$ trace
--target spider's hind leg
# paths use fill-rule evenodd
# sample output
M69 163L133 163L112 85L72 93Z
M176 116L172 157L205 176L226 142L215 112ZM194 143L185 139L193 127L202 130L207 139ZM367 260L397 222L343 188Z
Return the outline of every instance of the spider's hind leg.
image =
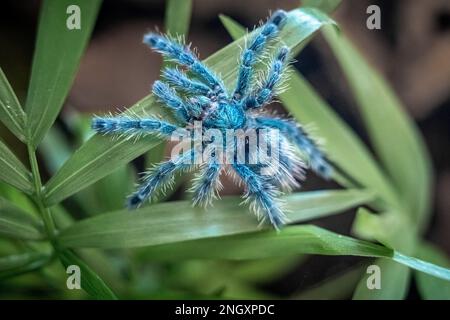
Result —
M233 94L234 99L238 100L242 97L246 95L252 78L253 70L252 71L253 66L257 61L267 43L276 36L282 27L288 14L282 10L277 10L261 28L259 32L254 36L249 46L242 52L240 60L241 61L238 76L237 84Z

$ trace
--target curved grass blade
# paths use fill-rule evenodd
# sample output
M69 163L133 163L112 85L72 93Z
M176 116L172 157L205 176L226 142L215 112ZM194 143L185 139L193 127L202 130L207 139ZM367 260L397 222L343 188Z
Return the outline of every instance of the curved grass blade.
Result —
M287 85L288 89L279 96L283 104L292 115L303 124L313 123L316 130L314 134L328 142L325 147L327 155L342 169L353 178L363 185L372 189L379 193L382 198L391 203L396 203L395 193L390 184L365 146L349 127L339 117L315 91L311 85L305 80L299 72L291 68ZM230 18L222 15L221 17L222 22L233 38L238 38L245 34L244 28ZM340 182L350 186L353 184L345 180Z
M116 300L117 298L115 295L102 279L86 264L75 254L70 250L66 250L59 254L60 259L62 263L66 268L71 265L75 265L79 267L81 272L80 278L81 282L80 284L82 289L84 290L95 299L110 300Z
M336 255L345 255L371 257L391 257L393 253L392 249L368 242L337 234L313 225L300 225L296 226L288 226L277 232L272 230L238 235L227 236L164 244L149 248L149 256L156 260L191 259L224 259L239 260L256 259L303 254Z
M354 94L373 145L376 152L400 194L403 206L407 212L411 212L414 219L422 230L426 222L430 204L431 179L431 166L429 157L422 139L414 123L406 113L396 95L378 72L368 64L362 56L343 34L338 34L330 29L325 29L324 34L338 60L348 80L351 89Z
M26 117L24 112L2 69L0 67L0 118L3 124L18 138L22 141L25 141L25 136L24 132L25 122Z
M0 235L7 238L31 240L41 240L45 238L43 230L43 225L33 216L25 212L8 201L0 197Z
M415 277L419 293L423 299L438 300L450 300L450 281L443 281L430 276L427 274L420 272L416 272ZM419 258L445 267L450 269L450 261L444 252L443 252L433 245L429 243L423 243L418 246L417 255Z
M68 93L78 67L79 61L92 31L101 1L97 0L45 0L42 4L30 82L26 104L28 136L29 142L35 149L55 120L61 108ZM76 14L76 11L69 11L74 5L79 7L80 23L79 28L69 28L68 23L71 14Z
M31 180L31 174L24 166L21 162L9 149L0 139L0 180L5 182L11 185L28 194L31 194L33 191Z
M142 154L150 150L161 141L153 136L147 136L132 143L123 138L112 141L111 137L96 135L81 147L63 166L59 171L46 185L46 205L55 204L112 172L121 165L130 161ZM331 19L313 9L297 9L289 12L286 25L279 36L289 48L297 48L324 24L333 23ZM237 58L246 39L240 38L203 61L214 71L222 76L226 85L230 88L234 83L236 78ZM152 96L147 96L131 108L134 113L143 115L157 111Z
M259 230L257 221L254 216L249 214L248 208L244 205L239 207L241 199L234 197L227 197L215 203L214 207L208 208L207 213L203 208L192 207L190 202L184 201L161 203L136 210L132 212L125 210L101 215L79 221L60 233L59 238L61 245L72 247L112 248L139 247L204 238L210 238L241 233L252 232ZM295 223L338 213L373 199L373 193L355 190L341 190L339 191L321 191L297 193L286 197L287 203L288 218Z

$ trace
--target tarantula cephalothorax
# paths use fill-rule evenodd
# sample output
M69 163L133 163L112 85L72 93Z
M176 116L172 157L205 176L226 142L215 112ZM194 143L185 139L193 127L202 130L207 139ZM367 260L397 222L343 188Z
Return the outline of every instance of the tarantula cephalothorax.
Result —
M153 33L146 34L143 41L153 49L185 69L166 68L162 75L166 82L156 81L153 86L153 94L166 106L170 108L183 127L154 118L142 118L127 114L114 117L94 117L92 124L93 129L100 133L115 133L132 136L138 134L155 133L169 139L177 130L190 130L195 123L201 122L203 131L213 129L223 132L227 130L252 130L259 132L264 129L275 130L279 133L279 139L268 149L273 151L278 147L278 156L275 162L239 162L234 155L229 163L224 163L217 153L212 152L210 156L201 158L200 169L193 186L194 204L209 204L220 188L219 175L225 167L245 185L244 199L251 202L250 208L263 220L267 219L276 228L284 222L284 215L278 195L283 191L288 191L297 186L304 167L310 167L317 173L326 178L330 176L332 168L317 145L298 124L288 120L262 115L259 111L272 100L280 86L288 61L289 51L288 47L281 47L269 63L268 71L255 83L253 79L255 62L260 61L268 43L274 39L286 21L287 13L278 9L252 37L241 55L237 81L234 91L230 94L219 77L207 68L188 47L165 36ZM193 168L194 147L190 150L156 166L146 175L138 188L128 199L128 207L133 208L139 206L146 200L154 196L156 191L171 182L176 171ZM255 158L253 154L259 147L251 149L247 139L243 147L245 151L246 159ZM306 160L306 165L295 151L300 151ZM237 150L236 140L232 140L231 149ZM262 170L268 167L274 169L263 175ZM259 141L266 140L267 134L259 135ZM207 144L203 141L200 145L204 149ZM230 141L224 145L230 148Z

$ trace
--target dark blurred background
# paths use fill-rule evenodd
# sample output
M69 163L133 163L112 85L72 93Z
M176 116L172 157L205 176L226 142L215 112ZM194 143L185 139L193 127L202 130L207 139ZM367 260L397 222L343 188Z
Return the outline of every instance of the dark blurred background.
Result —
M390 82L423 134L432 157L435 173L433 219L426 236L450 254L450 182L450 82L450 0L385 0L381 1L357 0L343 0L342 4L333 15L343 30L370 61ZM150 52L142 43L142 34L157 27L162 30L165 5L163 0L128 0L104 0L93 35L82 61L73 87L65 105L65 113L73 109L87 113L108 111L129 106L148 94L152 83L158 76L161 63L160 56ZM193 42L202 59L229 43L231 39L219 21L218 14L222 13L230 16L250 28L268 15L269 10L280 8L287 10L298 7L298 0L248 0L244 1L206 0L194 0L193 12L188 40ZM20 99L24 101L30 69L40 1L26 1L2 0L0 14L0 38L2 42L0 53L0 64ZM325 42L318 35L297 58L296 66L340 115L367 141L359 121L352 96L335 60ZM277 282L271 290L282 292L310 283L334 273L354 262L356 258L334 257L318 257L306 263L298 270ZM349 230L354 215L350 213L323 219L317 223L331 229L345 232ZM381 30L370 30L366 28L366 7L376 3L381 9ZM306 183L305 190L324 186L324 182L312 176ZM17 154L23 152L21 144L17 144ZM6 133L4 128L0 128L4 137ZM56 125L63 125L60 120Z

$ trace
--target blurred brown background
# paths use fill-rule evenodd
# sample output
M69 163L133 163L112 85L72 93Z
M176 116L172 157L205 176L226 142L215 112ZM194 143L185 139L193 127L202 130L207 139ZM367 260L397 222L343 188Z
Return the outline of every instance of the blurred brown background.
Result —
M343 0L342 4L333 15L343 30L364 54L389 80L410 114L414 117L424 136L433 160L436 175L434 199L434 217L426 236L450 253L450 183L450 54L450 0L385 0L381 1L357 0ZM104 0L93 36L83 59L74 85L65 106L66 110L73 108L85 112L100 112L129 106L149 93L151 84L158 76L161 61L160 56L152 53L142 43L142 34L159 26L161 31L164 14L164 1L121 0ZM273 9L282 8L287 10L298 6L298 0L247 0L243 1L207 0L195 0L189 37L204 58L231 41L218 18L218 14L222 13L230 16L250 28ZM0 64L22 100L26 91L35 35L39 1L23 1L3 0L0 12L0 38L2 42L0 53ZM319 35L297 58L296 66L345 120L367 141L362 129L347 85L331 53ZM381 9L381 30L367 30L366 25L366 7L376 3ZM348 229L351 223L352 215L340 215L319 222L332 229ZM313 177L306 184L305 188L323 187L323 182ZM304 270L320 268L321 262L315 262ZM339 264L344 259L324 258Z

